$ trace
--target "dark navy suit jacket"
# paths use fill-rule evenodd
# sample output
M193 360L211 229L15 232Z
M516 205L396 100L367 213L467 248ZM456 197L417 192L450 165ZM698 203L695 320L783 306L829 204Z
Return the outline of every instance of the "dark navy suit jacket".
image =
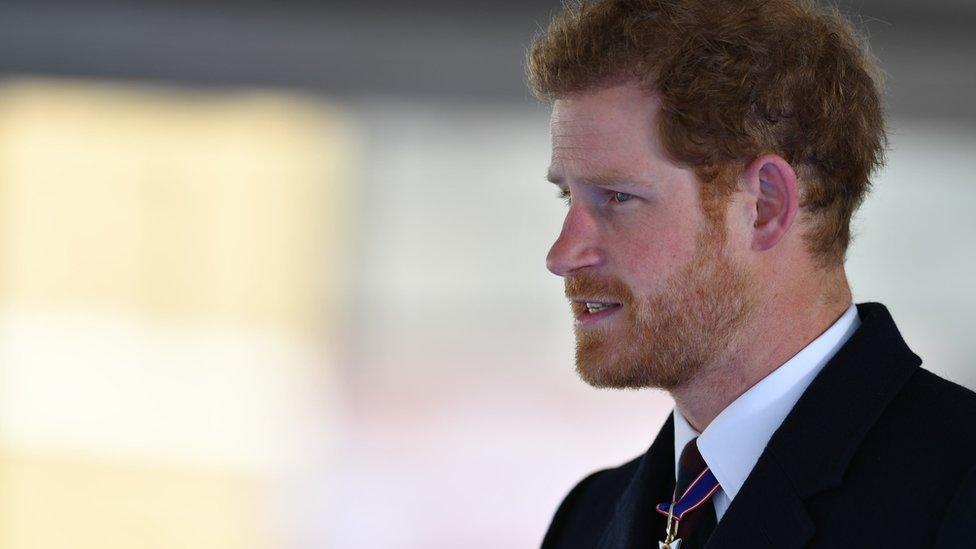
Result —
M857 305L861 326L821 371L774 434L747 479L705 545L705 549L899 548L976 549L976 393L943 379L920 367L921 360L907 347L885 307L875 302ZM591 474L574 487L558 508L543 542L543 549L656 549L664 531L664 517L654 511L654 504L668 499L674 487L673 417L668 418L647 453L623 465Z

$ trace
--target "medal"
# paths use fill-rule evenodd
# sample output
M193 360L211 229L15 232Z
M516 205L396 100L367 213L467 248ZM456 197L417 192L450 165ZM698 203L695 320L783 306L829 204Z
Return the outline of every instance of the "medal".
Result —
M677 528L677 522L673 514L674 502L672 502L668 508L668 515L667 519L665 540L659 543L659 549L680 549L681 539L675 539Z
M659 542L659 549L679 549L681 541L677 536L679 522L687 513L696 509L705 503L720 487L718 481L707 467L691 484L679 499L676 493L673 501L661 503L656 507L657 512L667 516L667 520L664 541Z

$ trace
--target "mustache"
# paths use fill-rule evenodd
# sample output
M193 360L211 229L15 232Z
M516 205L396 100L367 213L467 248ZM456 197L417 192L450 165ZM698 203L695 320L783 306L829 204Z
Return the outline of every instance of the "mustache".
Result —
M568 299L588 298L598 300L626 304L633 302L633 295L629 288L619 279L611 277L600 277L587 273L581 273L564 279L565 294Z

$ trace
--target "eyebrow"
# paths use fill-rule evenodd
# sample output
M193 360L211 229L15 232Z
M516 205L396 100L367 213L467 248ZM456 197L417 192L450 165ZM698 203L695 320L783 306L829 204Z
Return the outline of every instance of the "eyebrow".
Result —
M603 187L615 187L624 186L633 187L640 186L640 183L636 181L636 177L618 172L612 171L598 173L588 176L579 178L580 181L587 184ZM561 187L566 187L565 179L551 170L547 172L546 178L549 182Z

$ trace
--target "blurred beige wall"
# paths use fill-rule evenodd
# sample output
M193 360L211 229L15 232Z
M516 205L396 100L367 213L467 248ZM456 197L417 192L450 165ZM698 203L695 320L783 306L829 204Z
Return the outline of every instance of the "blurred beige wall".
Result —
M301 478L330 459L335 418L329 329L341 292L354 152L352 122L335 108L294 95L268 92L205 92L63 80L20 80L0 85L0 547L15 549L76 548L239 548L284 547L300 534L288 522L301 504Z

